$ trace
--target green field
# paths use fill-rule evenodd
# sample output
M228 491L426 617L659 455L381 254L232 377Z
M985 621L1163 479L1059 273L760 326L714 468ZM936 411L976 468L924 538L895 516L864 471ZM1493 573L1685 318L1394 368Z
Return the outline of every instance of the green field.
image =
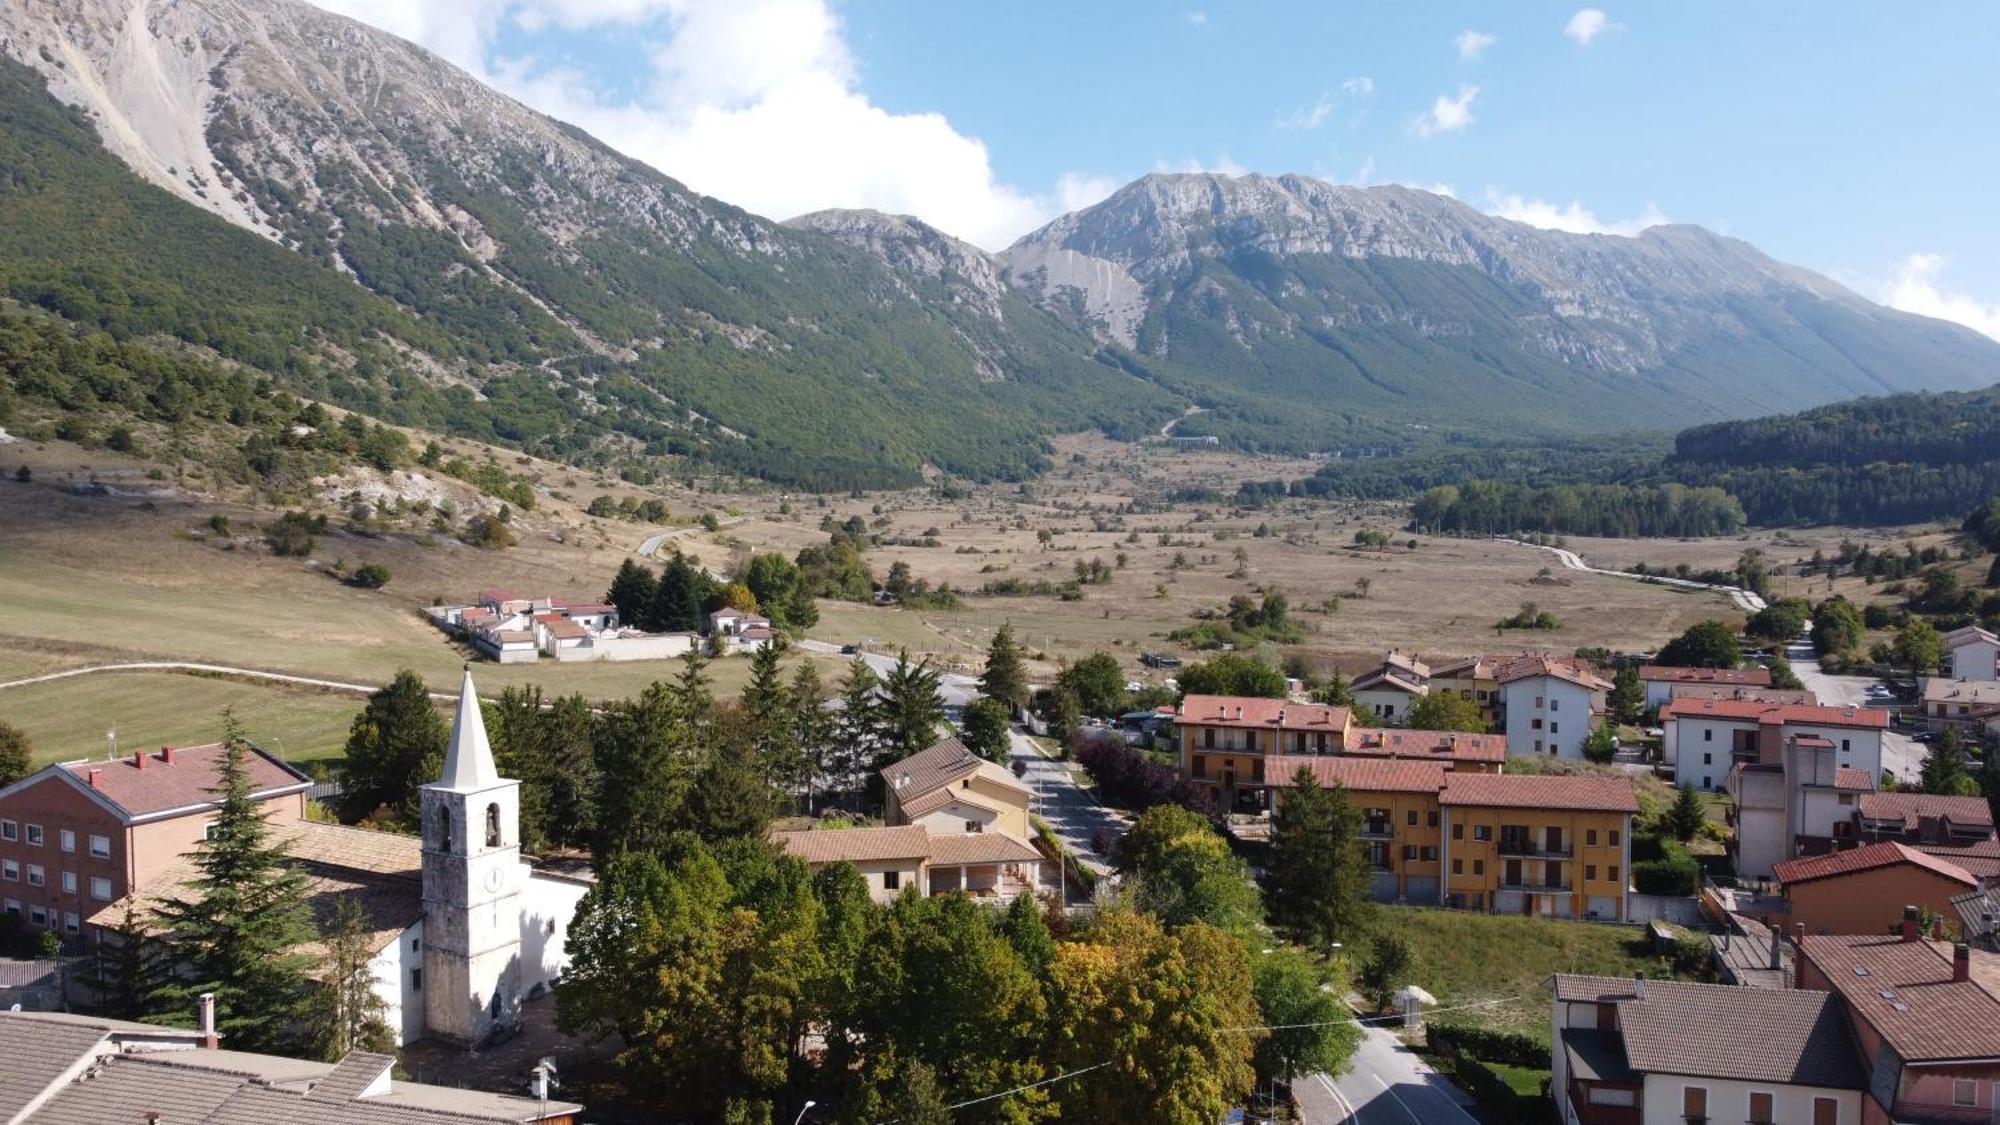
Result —
M1648 952L1645 928L1508 916L1497 916L1430 908L1383 908L1377 922L1408 940L1413 954L1411 980L1437 997L1440 1008L1461 1008L1448 1014L1453 1021L1530 1034L1546 1041L1549 1034L1550 1005L1549 978L1558 972L1630 977L1640 971L1655 979L1673 976L1671 963Z
M111 747L105 733L115 726L121 752L162 745L189 745L215 741L221 734L221 711L231 707L253 741L296 762L310 761L340 754L351 720L364 703L360 696L280 687L201 676L160 673L105 673L0 690L0 718L28 734L37 764L106 755Z

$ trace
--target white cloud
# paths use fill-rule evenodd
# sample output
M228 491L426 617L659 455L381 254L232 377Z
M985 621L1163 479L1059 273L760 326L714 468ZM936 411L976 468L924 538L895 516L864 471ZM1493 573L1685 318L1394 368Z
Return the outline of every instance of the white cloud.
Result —
M1210 163L1196 158L1188 158L1176 162L1156 161L1153 171L1163 173L1213 174L1235 177L1248 174L1249 170L1231 159L1226 153Z
M1527 199L1517 194L1502 193L1489 188L1487 192L1487 210L1490 214L1540 228L1585 234L1637 235L1640 231L1672 221L1650 200L1639 216L1628 220L1605 221L1575 199L1565 205L1539 199Z
M1314 103L1279 117L1276 122L1277 128L1293 130L1310 130L1317 129L1328 120L1337 108L1337 101L1329 94L1322 94Z
M910 214L987 248L998 248L1060 213L1068 199L1096 190L1102 180L1075 172L1039 191L1001 181L982 140L959 131L941 113L889 111L869 100L831 0L315 0L321 5L418 42L538 110L581 127L614 147L699 190L776 219L827 207L865 207ZM614 32L643 48L647 72L638 93L610 93L592 74L536 56L497 58L497 35L508 21L528 31L549 26Z
M1939 288L1938 277L1947 262L1942 255L1931 253L1912 253L1899 264L1895 277L1883 290L1883 301L1891 308L1955 322L2000 341L2000 304L1987 304L1968 294L1949 292Z
M1563 31L1564 35L1573 39L1581 46L1588 46L1599 35L1614 26L1604 11L1594 8L1584 8L1579 10L1570 18Z
M1498 41L1498 35L1468 29L1459 34L1454 41L1460 59L1468 61L1477 59L1490 47Z
M1342 84L1342 91L1357 97L1369 97L1374 93L1375 87L1374 81L1369 76L1357 76L1345 80Z
M1478 85L1463 85L1455 97L1441 95L1436 98L1431 108L1417 118L1412 127L1417 136L1427 138L1442 133L1461 131L1472 123L1471 104L1480 92Z
M1185 18L1189 24L1199 27L1207 25L1208 20L1208 16L1206 12L1201 10L1192 10L1185 13Z
M1066 173L1058 178L1055 190L1055 202L1059 211L1066 213L1082 209L1102 201L1123 185L1113 177L1096 176L1078 173Z

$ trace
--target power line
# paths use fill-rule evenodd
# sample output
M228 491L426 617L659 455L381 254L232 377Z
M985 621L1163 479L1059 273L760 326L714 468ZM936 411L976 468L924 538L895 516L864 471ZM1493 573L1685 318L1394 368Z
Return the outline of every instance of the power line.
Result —
M1043 1080L944 1107L947 1110L956 1110L1056 1083L1086 1073L1112 1065L1110 1061L1101 1063L1071 1071ZM897 1125L896 1118L878 1125Z
M1350 1024L1366 1024L1399 1020L1405 1018L1400 1014L1387 1016L1367 1017L1351 1017L1344 1019L1306 1023L1217 1029L1223 1033L1243 1033L1314 1028ZM1453 1006L1430 1009L1426 1014L1432 1014L1493 1006L1523 998L1514 996Z

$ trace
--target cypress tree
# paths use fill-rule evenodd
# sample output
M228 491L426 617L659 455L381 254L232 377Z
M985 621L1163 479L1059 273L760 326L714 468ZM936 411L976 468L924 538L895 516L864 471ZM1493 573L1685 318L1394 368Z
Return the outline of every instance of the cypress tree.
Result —
M654 598L658 582L651 568L627 558L621 565L604 598L616 607L622 624L639 627L644 620Z

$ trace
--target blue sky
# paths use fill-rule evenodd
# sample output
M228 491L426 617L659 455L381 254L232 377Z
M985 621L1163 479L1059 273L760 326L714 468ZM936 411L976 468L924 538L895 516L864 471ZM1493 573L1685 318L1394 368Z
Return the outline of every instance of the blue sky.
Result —
M1626 233L1659 218L1700 223L1842 280L1867 295L2000 334L2000 4L1548 4L1108 3L972 3L888 0L319 0L431 47L511 93L708 192L778 218L824 206L872 206L915 214L990 249L1149 170L1300 172L1347 183L1399 182L1449 191L1472 206L1547 226Z

